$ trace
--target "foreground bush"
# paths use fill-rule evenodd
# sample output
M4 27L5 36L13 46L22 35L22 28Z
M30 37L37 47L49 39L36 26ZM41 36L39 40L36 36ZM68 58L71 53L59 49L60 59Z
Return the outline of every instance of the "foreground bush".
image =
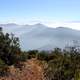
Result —
M0 28L0 75L1 75L7 72L8 71L8 67L9 65L13 65L20 59L18 59L20 56L21 52L19 43L19 39L16 37L13 36L15 35L11 34L11 35L7 33L4 34L2 28Z

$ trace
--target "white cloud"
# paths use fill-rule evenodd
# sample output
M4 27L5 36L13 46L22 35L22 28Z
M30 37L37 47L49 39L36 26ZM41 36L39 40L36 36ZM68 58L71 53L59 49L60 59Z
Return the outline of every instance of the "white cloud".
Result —
M74 29L80 30L80 22L61 22L57 21L59 22L53 21L46 21L48 22L44 22L42 23L48 26L53 28L58 27L66 27Z
M34 19L28 23L31 24L35 24L40 22L41 23L48 26L49 27L55 28L58 27L66 27L74 29L80 30L80 21L57 21L45 19L36 19L34 20Z
M2 22L0 20L0 23L13 23L22 24L23 25L24 24L28 24L32 25L37 23L41 23L48 26L49 27L55 28L56 27L61 27L59 26L64 27L66 27L74 29L80 30L80 21L56 21L51 19L43 18L45 19L41 18L33 17L32 18L28 19L30 18L23 18L19 19L15 18L11 18L11 19L6 21L2 21Z

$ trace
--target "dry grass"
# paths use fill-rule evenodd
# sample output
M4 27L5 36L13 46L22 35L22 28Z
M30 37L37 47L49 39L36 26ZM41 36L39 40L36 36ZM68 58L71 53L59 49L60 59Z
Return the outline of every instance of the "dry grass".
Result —
M42 66L41 66L39 61L35 59L30 59L32 60L29 60L25 62L24 61L24 65L21 70L18 68L16 68L13 66L10 67L10 75L7 77L1 77L0 80L44 80L43 77L44 79L43 72Z

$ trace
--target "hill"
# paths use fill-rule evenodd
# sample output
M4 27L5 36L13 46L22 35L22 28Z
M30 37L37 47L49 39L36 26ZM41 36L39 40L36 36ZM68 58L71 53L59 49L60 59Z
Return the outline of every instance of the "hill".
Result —
M21 48L24 50L31 50L35 49L42 50L51 50L55 47L63 48L67 45L73 45L73 41L78 41L79 43L80 39L80 31L69 28L63 27L51 28L39 23L38 24L32 25L24 25L10 24L0 25L2 28L3 26L4 32L13 33L17 36L19 37L20 41Z

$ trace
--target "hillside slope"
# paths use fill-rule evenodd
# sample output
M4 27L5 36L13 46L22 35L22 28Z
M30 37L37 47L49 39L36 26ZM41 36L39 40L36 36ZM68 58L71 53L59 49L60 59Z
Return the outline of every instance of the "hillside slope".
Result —
M28 60L28 61L24 63L24 66L20 72L20 70L13 67L14 66L10 67L10 75L7 77L1 77L0 80L44 80L43 77L43 71L42 67L38 64L39 62L39 61L35 59L30 59L32 60Z

